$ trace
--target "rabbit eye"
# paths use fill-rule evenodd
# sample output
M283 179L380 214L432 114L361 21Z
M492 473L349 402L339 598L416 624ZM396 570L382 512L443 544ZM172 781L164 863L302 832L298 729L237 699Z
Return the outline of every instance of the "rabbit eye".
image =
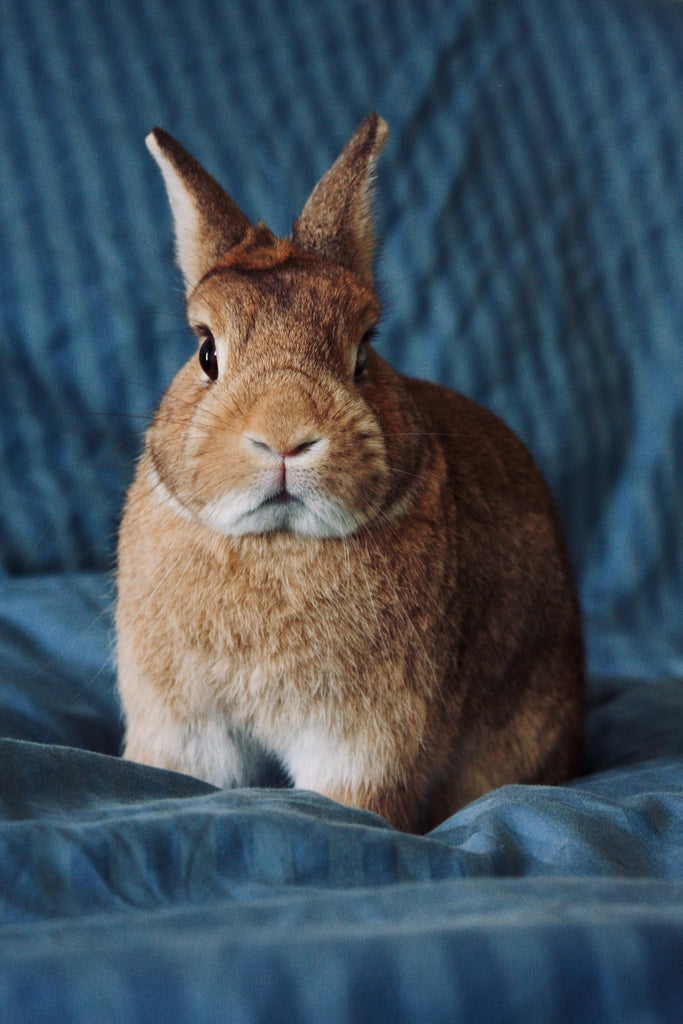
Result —
M215 341L211 334L208 331L205 335L199 350L199 359L200 365L203 371L212 382L218 379L218 364Z
M377 330L376 325L366 331L361 340L356 351L356 358L354 370L354 376L357 380L362 377L366 369L368 357L368 347L376 336Z
M357 349L355 366L354 371L354 377L357 379L363 375L367 364L367 346L365 342L361 342Z

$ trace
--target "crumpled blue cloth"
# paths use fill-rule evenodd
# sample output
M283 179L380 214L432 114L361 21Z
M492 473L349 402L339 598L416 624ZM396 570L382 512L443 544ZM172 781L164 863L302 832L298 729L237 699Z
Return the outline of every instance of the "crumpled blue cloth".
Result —
M110 581L105 575L77 574L12 581L0 595L0 735L0 818L0 992L6 1021L164 1021L308 1019L348 1022L395 1020L550 1021L676 1019L681 995L680 957L683 946L683 687L680 682L592 678L588 694L583 775L564 787L507 786L464 808L424 838L400 833L372 813L344 808L316 794L288 789L219 791L193 778L123 762L117 755L120 724L110 657Z

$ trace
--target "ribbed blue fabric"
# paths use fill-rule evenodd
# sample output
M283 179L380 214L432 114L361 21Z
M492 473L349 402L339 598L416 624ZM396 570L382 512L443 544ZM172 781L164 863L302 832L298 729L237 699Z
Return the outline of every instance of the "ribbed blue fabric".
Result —
M102 573L60 575L6 579L0 590L0 992L3 1024L207 1022L322 1021L338 1024L451 1021L481 1024L679 1022L683 990L683 690L678 682L591 681L587 704L584 776L563 787L505 786L468 805L424 838L400 833L375 816L296 789L218 791L197 780L118 759L121 731L111 668L106 659L111 609Z

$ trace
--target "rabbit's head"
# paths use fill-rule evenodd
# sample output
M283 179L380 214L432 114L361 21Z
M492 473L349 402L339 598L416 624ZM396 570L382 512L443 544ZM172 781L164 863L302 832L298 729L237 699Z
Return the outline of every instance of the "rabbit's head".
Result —
M282 531L308 537L345 537L372 519L391 517L406 479L396 480L398 463L405 475L407 426L405 396L397 376L368 345L381 313L372 278L373 238L371 206L374 164L388 133L380 117L370 114L314 190L288 239L278 239L261 224L254 227L215 181L166 133L156 128L146 140L163 173L175 222L177 255L185 283L188 318L198 339L199 351L178 374L162 402L147 441L158 493L181 513L229 536Z

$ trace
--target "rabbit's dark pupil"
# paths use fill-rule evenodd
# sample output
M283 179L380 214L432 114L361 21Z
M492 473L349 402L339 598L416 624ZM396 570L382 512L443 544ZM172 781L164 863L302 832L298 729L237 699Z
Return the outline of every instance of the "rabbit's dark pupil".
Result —
M365 343L361 343L358 348L356 356L356 361L354 373L356 378L360 377L363 373L366 367L367 361L367 348Z
M199 352L199 360L201 368L211 381L215 381L218 376L218 364L215 343L213 337L207 336L201 344Z

